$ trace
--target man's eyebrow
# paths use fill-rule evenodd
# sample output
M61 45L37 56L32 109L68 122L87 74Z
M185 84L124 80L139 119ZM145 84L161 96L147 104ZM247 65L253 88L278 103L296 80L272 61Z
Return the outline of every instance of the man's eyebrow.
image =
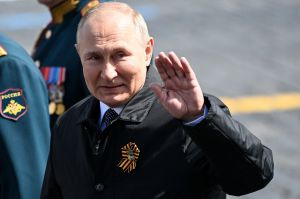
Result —
M127 45L119 45L117 46L110 47L107 49L95 49L91 50L89 49L83 52L83 55L86 56L97 55L101 55L105 53L105 51L115 52L120 51L128 52L128 50L126 46Z
M100 54L95 51L87 51L82 53L84 54L82 55L83 59L87 59L93 57L101 57L101 54Z
M127 51L125 47L121 46L119 46L114 48L111 50L115 52L116 51Z
M101 51L99 50L93 51L95 50L91 51L87 51L83 53L85 55L83 56L92 55L97 55L101 54Z
M120 45L116 46L111 49L113 52L120 51L129 52L130 51L126 45Z

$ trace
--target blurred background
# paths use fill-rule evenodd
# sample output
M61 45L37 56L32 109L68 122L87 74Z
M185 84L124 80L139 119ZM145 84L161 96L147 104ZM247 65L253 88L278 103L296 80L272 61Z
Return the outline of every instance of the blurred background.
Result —
M210 93L222 98L231 100L230 107L234 110L235 106L239 105L241 99L248 100L245 106L240 107L242 111L232 111L233 116L243 123L273 151L275 166L275 175L273 180L266 188L251 194L239 197L245 199L300 199L300 105L300 0L220 0L216 1L206 0L189 0L185 1L173 0L123 0L143 13L148 24L150 33L155 39L155 53L174 51L180 56L186 57L194 69L204 92ZM0 32L6 34L20 43L30 54L41 29L51 20L47 9L35 0L0 0ZM265 110L258 107L270 105L270 109ZM230 195L230 199L237 198Z

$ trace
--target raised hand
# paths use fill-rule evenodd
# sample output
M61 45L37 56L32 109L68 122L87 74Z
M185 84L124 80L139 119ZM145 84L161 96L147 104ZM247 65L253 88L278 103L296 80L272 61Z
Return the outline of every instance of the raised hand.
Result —
M204 99L202 91L195 74L187 60L183 57L179 59L175 53L171 52L167 55L162 51L155 59L155 63L161 78L165 86L161 86L157 84L152 84L150 87L156 95L164 107L173 117L186 121L191 121L195 119L203 114L204 104Z

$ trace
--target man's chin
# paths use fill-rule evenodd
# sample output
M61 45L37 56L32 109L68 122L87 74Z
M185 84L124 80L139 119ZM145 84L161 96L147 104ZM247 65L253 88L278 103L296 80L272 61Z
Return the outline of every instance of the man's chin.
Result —
M102 102L112 108L118 107L122 106L127 103L128 99L126 98L120 98L114 97L112 98L98 99Z

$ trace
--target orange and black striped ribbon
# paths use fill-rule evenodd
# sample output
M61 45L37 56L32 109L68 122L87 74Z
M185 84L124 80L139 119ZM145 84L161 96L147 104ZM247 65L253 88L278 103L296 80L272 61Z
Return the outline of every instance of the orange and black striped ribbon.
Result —
M139 156L140 151L135 143L130 142L123 147L121 149L122 156L122 160L119 162L118 167L122 168L123 171L128 173L135 169L136 168L136 164Z

